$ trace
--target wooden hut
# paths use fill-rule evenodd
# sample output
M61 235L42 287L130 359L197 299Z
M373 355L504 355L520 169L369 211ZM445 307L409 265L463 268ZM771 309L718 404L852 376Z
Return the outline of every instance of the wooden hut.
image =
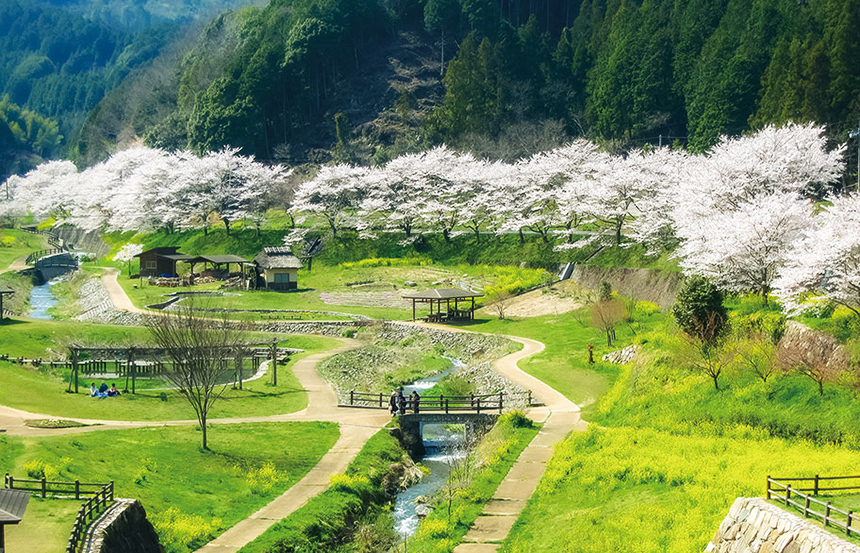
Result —
M177 275L176 267L177 261L190 261L194 257L184 254L178 253L178 247L158 247L143 252L135 256L139 258L140 262L140 277L155 277L166 276L171 277Z
M30 496L27 491L8 489L0 489L0 552L5 551L5 527L8 525L17 525L22 521Z
M483 297L484 294L456 288L446 288L444 289L433 289L414 294L404 295L403 298L412 300L413 320L416 320L416 307L418 303L430 303L430 313L426 320L430 322L474 320L475 302L475 297Z
M302 267L302 263L287 246L276 246L272 247L264 247L263 251L255 257L255 262L264 281L267 289L283 291L284 290L294 290L298 288L297 276L298 270Z

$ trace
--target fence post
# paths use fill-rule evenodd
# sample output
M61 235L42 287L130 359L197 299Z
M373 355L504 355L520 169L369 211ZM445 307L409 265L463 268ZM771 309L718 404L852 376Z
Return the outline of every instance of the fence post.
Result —
M788 506L789 504L790 499L791 495L791 487L789 484L786 489L785 501L785 505Z
M805 497L804 516L808 518L808 514L810 502L810 498L808 494Z
M445 402L445 413L448 414L449 412L449 401L446 397Z
M831 502L827 502L825 506L825 511L824 524L826 528L829 524L829 520L831 507Z
M80 499L80 481L76 479L75 482L75 499L78 500Z
M354 405L354 390L350 390L350 404L351 406Z
M14 489L14 477L10 475L6 475L8 476L8 480L7 485L8 489Z
M849 509L846 524L846 535L850 537L851 535L851 524L853 515L853 511Z
M479 396L477 399L477 413L480 414L481 410L481 400Z
M383 394L381 393L379 393L379 407L382 408L383 406Z
M499 413L501 414L503 411L503 392L499 392Z
M766 497L767 499L771 499L771 478L769 474L767 477L766 493Z
M46 476L43 476L41 480L41 490L42 498L46 498L47 487L47 483Z
M819 476L820 475L816 474L814 480L814 495L818 496L819 492Z

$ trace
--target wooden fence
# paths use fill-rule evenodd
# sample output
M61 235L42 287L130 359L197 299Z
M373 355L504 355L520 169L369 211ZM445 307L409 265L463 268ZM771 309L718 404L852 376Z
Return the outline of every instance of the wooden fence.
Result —
M413 402L410 396L405 396L405 410L410 413L431 412L437 413L466 412L473 412L478 413L490 411L502 412L505 401L505 394L501 392L494 394L474 394L459 396L421 396L417 402ZM380 409L389 409L390 395L382 393L373 393L359 392L352 390L349 397L349 404L340 405L346 407ZM528 405L532 405L532 392L528 391Z
M804 516L820 519L825 527L832 526L842 530L848 536L856 535L860 537L860 517L851 510L845 510L834 507L830 501L826 502L814 497L824 492L845 491L855 490L860 494L860 476L848 476L826 477L815 475L814 477L798 478L777 478L767 477L767 499L771 499L789 506L793 506L803 512ZM833 486L829 483L839 484L855 482L855 485L841 485ZM800 483L797 488L788 482ZM821 507L824 511L818 511L815 507Z
M88 526L108 505L114 501L114 481L105 484L101 483L88 483L77 480L73 482L49 481L44 477L38 480L32 479L17 479L6 473L4 479L4 487L8 489L16 489L37 494L44 498L49 494L64 496L72 496L79 501L82 497L91 496L82 505L76 516L66 549L66 553L75 553Z

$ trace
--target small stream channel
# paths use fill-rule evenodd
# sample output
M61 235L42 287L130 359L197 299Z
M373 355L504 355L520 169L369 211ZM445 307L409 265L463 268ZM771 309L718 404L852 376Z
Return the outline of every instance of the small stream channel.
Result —
M33 288L30 295L30 303L31 309L28 317L43 320L53 320L53 318L47 311L58 303L58 299L53 293L51 289L60 279L56 279L34 287Z
M429 471L420 481L397 495L393 512L395 529L402 538L407 538L416 532L420 521L417 511L420 506L414 502L421 496L429 498L444 485L454 461L465 456L466 452L462 445L464 437L462 433L452 432L441 425L426 425L422 436L426 454L420 461ZM431 377L403 386L403 392L407 397L414 391L421 395L443 379L466 365L459 359L444 357L452 363L450 368Z

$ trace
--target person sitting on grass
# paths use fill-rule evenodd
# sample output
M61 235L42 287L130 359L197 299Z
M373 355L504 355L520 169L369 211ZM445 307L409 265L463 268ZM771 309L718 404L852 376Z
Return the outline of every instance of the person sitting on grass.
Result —
M90 389L90 397L99 397L98 388L97 388L95 383L93 382Z
M103 381L99 387L98 391L100 397L107 397L108 393L108 385Z
M116 388L115 383L112 383L110 388L107 393L108 397L115 397L120 395L120 391Z

